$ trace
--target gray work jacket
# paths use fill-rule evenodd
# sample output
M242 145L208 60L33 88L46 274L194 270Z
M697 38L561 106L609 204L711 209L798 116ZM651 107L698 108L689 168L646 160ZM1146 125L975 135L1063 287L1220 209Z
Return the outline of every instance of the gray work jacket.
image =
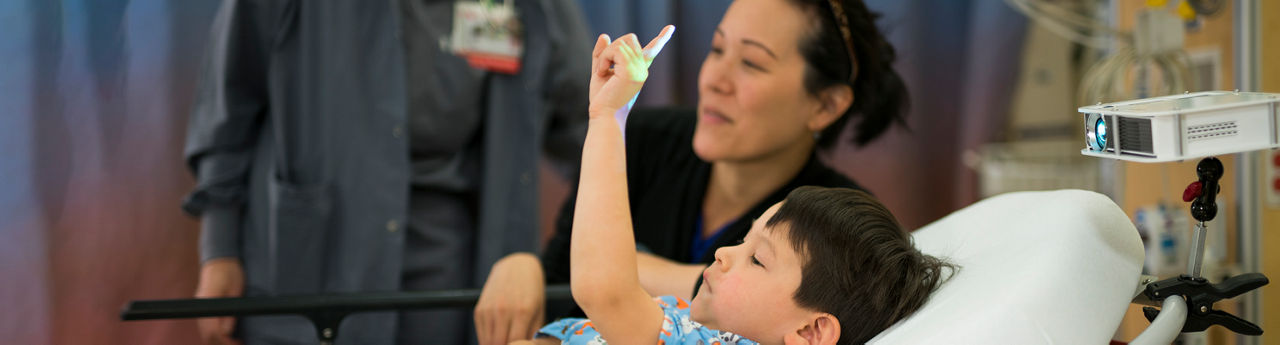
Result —
M215 19L186 140L185 157L198 182L182 208L202 219L202 258L239 257L245 266L247 296L327 292L386 291L399 289L411 174L406 107L406 70L396 1L302 0L225 0ZM538 242L537 173L542 150L572 166L580 153L584 133L590 42L574 0L513 0L524 26L525 45L521 72L516 75L490 74L483 90L482 163L479 192L474 285L482 283L492 262L513 251L536 251ZM372 320L350 327L348 321L342 335L379 343L385 340L353 333L391 334L395 323Z

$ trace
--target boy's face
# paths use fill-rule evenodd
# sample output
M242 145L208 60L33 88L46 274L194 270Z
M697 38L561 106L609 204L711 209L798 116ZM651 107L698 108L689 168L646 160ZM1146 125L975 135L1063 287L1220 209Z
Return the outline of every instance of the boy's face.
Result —
M726 330L763 343L780 343L783 336L805 322L812 311L799 307L793 299L801 280L802 258L793 248L787 237L788 226L782 225L772 228L765 228L766 223L780 207L780 202L771 207L752 223L752 227L742 243L736 246L719 248L715 253L716 261L704 271L704 279L692 304L691 312L694 320L714 329Z

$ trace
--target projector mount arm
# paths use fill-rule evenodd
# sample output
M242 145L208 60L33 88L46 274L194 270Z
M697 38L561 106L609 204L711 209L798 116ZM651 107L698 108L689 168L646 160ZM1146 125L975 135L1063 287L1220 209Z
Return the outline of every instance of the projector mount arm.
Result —
M1250 273L1229 278L1218 284L1211 284L1204 278L1200 276L1207 228L1205 224L1216 216L1217 211L1216 196L1220 190L1219 179L1223 176L1224 170L1223 164L1215 157L1207 157L1198 162L1196 169L1198 180L1190 184L1183 194L1183 201L1191 201L1190 210L1192 215L1198 222L1195 228L1191 251L1188 262L1188 274L1152 283L1146 286L1143 295L1154 301L1159 301L1175 295L1182 296L1188 308L1186 319L1180 332L1196 332L1203 331L1213 325L1221 325L1236 333L1247 335L1261 335L1263 331L1259 326L1226 312L1213 309L1213 303L1223 299L1231 298L1270 283L1268 279L1260 273ZM1161 310L1151 307L1144 307L1143 312L1147 319L1154 322Z

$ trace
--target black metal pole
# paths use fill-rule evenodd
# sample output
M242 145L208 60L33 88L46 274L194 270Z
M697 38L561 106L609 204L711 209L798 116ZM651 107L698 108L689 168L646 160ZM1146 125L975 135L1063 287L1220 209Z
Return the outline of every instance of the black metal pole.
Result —
M348 313L374 311L472 307L478 299L481 289L460 289L428 291L355 293L316 295L194 299L155 300L131 301L120 314L123 321L230 316L238 317L260 315L297 314L306 316L323 313ZM546 287L547 300L561 300L571 298L569 285L554 285Z

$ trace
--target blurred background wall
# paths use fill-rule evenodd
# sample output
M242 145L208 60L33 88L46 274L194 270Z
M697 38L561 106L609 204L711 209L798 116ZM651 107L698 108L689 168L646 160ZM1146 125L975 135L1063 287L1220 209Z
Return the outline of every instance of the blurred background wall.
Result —
M14 344L174 344L195 342L193 322L181 321L124 324L116 316L126 300L188 297L194 289L196 267L196 224L175 207L192 182L181 162L182 140L200 54L217 1L153 1L99 0L67 1L0 1L0 71L0 155L0 251L0 321L0 339Z

